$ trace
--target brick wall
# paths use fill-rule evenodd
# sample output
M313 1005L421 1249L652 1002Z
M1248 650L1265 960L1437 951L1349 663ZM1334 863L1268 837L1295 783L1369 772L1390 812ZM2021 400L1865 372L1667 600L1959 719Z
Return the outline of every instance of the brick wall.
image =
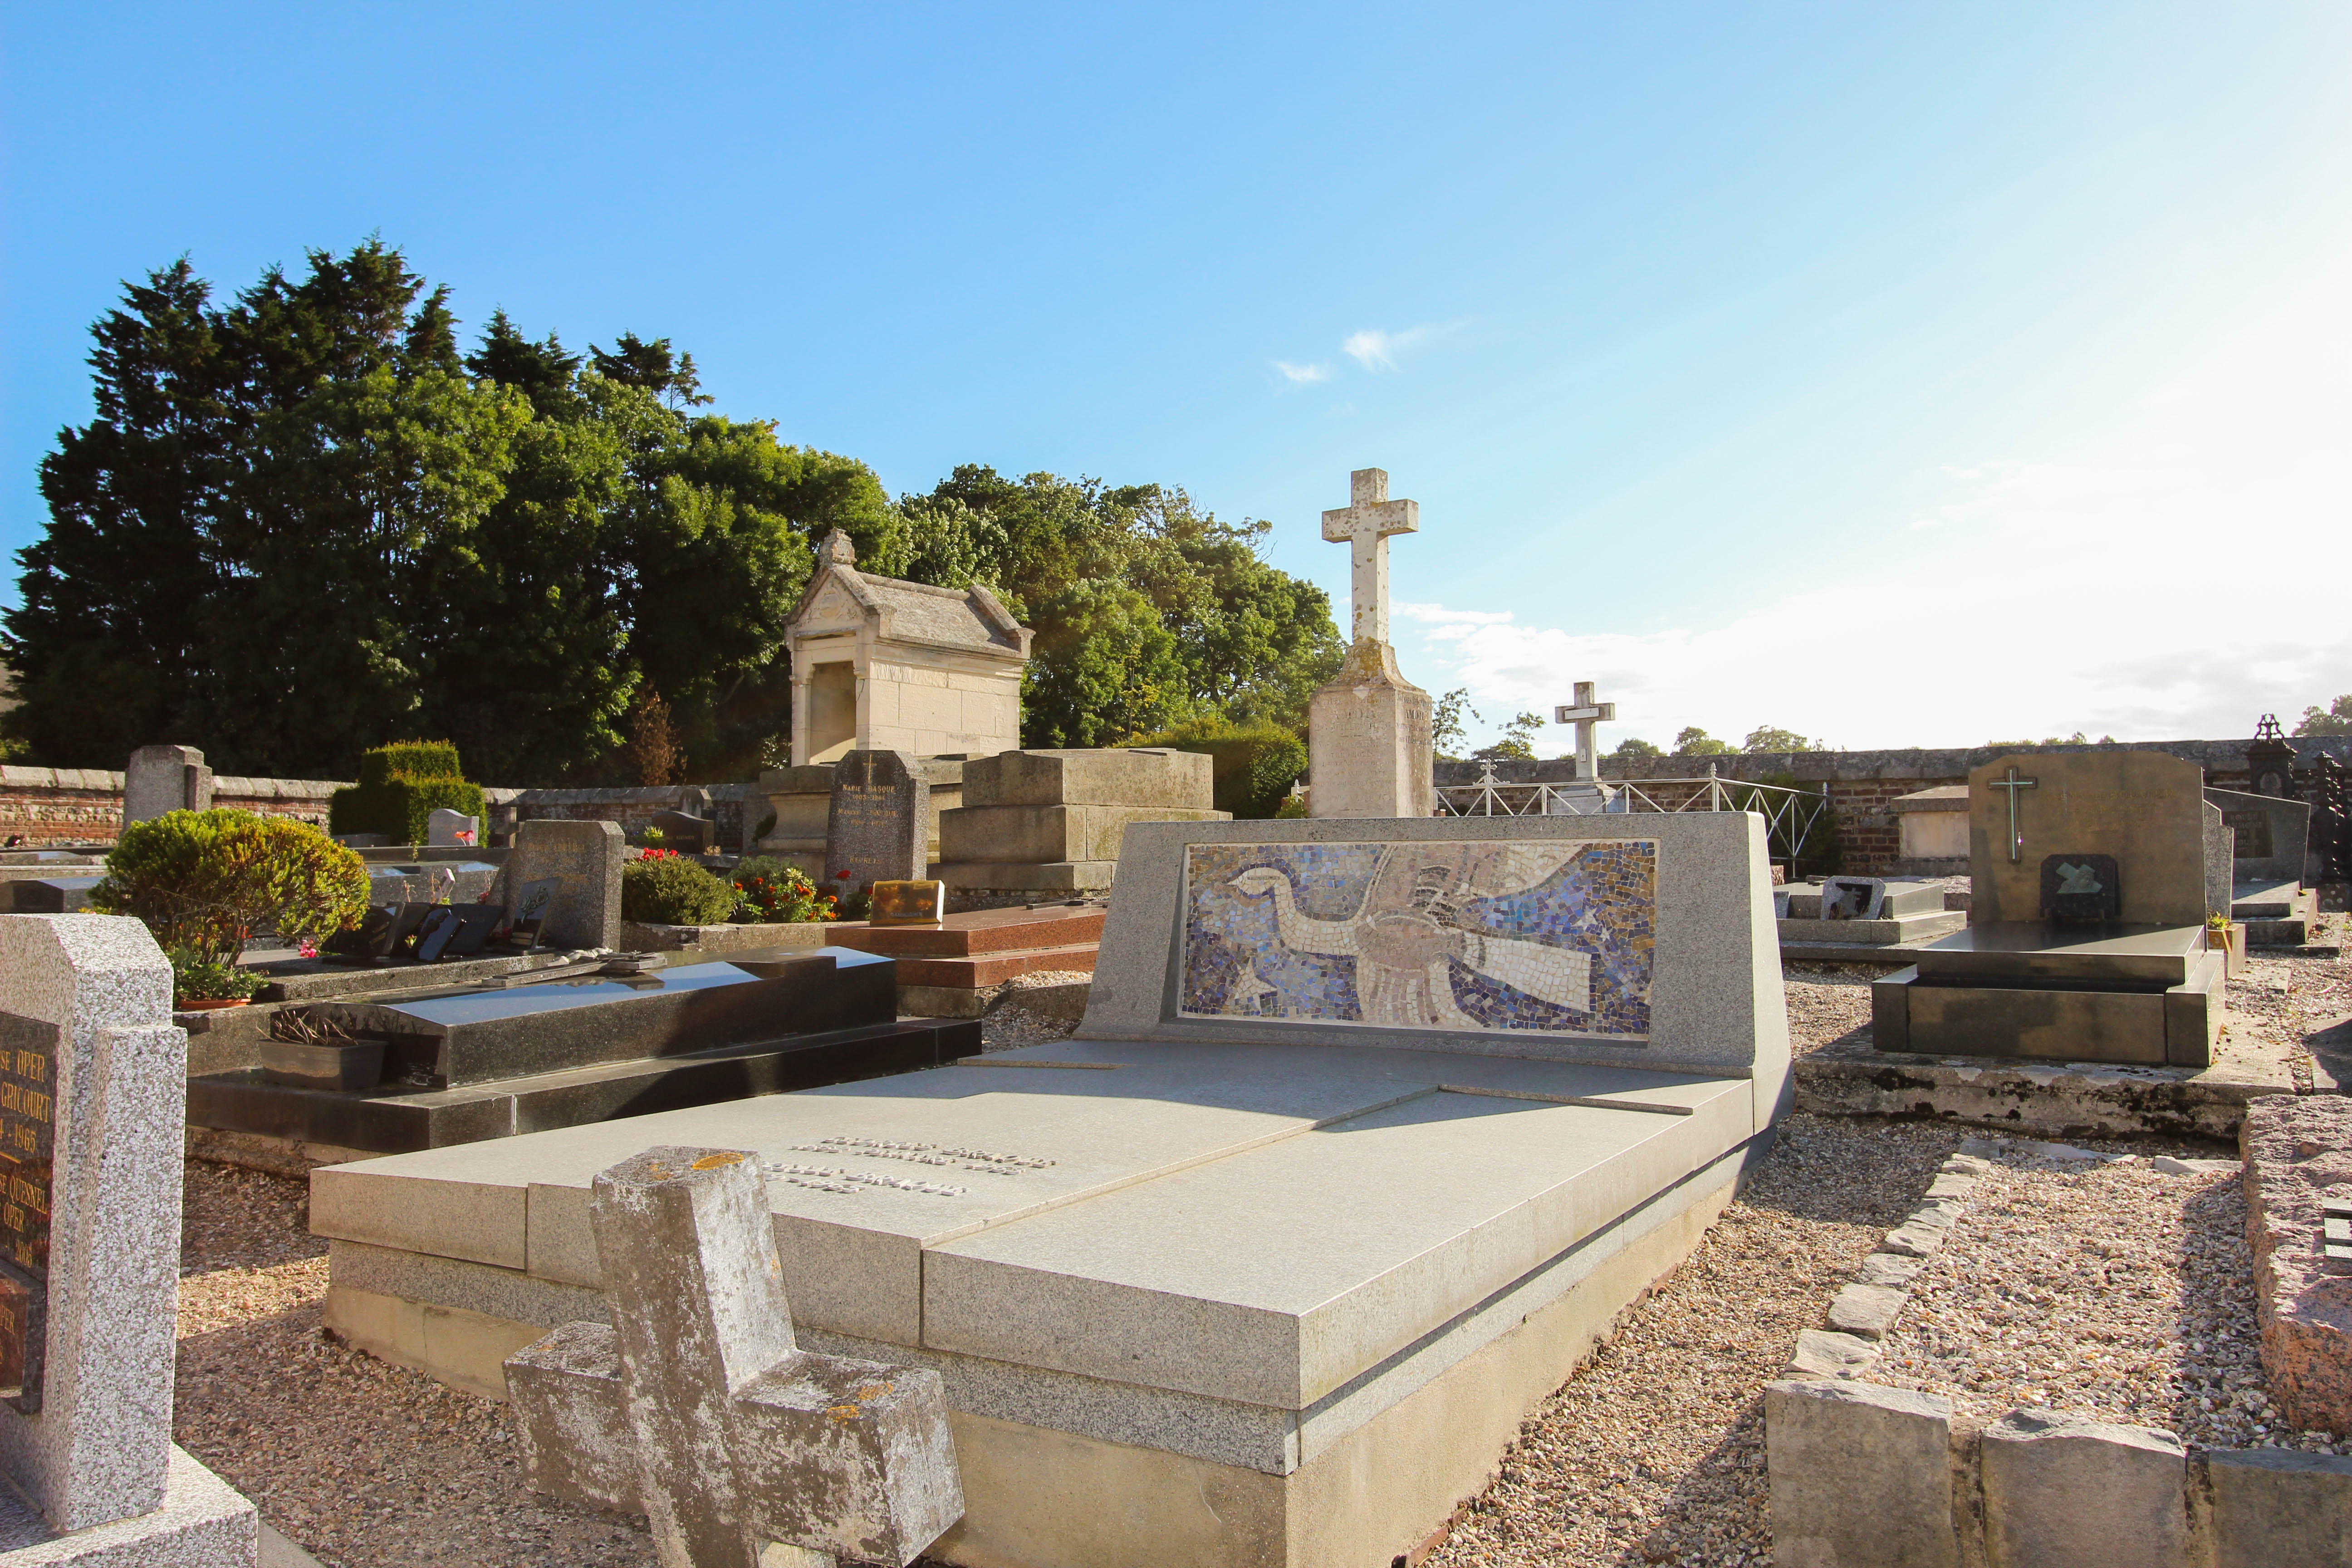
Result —
M114 841L121 825L123 774L118 772L0 766L0 837L23 837L27 847ZM282 780L223 775L215 779L215 805L288 816L324 827L331 792L344 785L333 781Z

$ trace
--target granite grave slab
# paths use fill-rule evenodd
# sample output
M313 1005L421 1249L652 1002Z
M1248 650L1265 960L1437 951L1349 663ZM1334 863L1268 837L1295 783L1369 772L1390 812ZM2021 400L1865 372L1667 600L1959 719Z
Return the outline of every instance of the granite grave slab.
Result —
M929 865L929 785L915 758L899 751L854 750L845 753L835 766L826 834L825 874L828 888L861 893L878 880L925 880Z

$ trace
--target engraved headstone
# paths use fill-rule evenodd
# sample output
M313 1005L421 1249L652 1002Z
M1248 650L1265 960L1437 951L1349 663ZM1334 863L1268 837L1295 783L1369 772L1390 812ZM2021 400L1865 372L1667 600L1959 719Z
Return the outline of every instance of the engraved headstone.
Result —
M929 785L913 756L904 752L883 750L849 751L836 764L828 815L825 870L829 883L849 892L863 892L878 880L924 880L929 870L927 847L930 819Z
M908 1564L962 1515L964 1500L939 1373L806 1352L797 1348L761 1168L754 1157L737 1152L657 1146L596 1176L589 1213L612 1325L571 1322L509 1358L505 1366L525 1478L536 1491L649 1516L659 1561L675 1568L753 1568L779 1561L770 1542L830 1561Z
M171 1023L172 971L144 926L130 919L86 915L0 915L0 1542L37 1551L39 1563L164 1563L215 1568L255 1563L259 1526L251 1505L171 1443L186 1036Z
M2119 919L2121 907L2118 865L2114 857L2103 855L2052 855L2042 860L2042 908L2044 919L2066 921L2111 921Z
M715 841L715 826L709 817L682 811L670 810L656 813L647 826L661 832L663 847L688 854L707 853Z
M198 749L173 745L152 745L137 749L129 759L125 773L123 822L126 826L161 816L175 810L207 810L213 805L214 775Z
M537 929L539 943L551 947L614 949L620 942L621 878L626 843L618 824L599 820L534 819L519 825L507 870L509 891L508 908L511 920L529 920L527 906L534 883L550 882Z

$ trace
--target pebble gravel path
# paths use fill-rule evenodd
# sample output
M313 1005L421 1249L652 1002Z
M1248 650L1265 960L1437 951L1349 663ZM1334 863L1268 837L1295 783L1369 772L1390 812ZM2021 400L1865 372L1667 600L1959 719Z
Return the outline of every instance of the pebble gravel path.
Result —
M2174 1431L2185 1443L2217 1448L2289 1447L2335 1454L2352 1450L2324 1434L2284 1431L2269 1401L2259 1351L2242 1182L2237 1170L2171 1175L2133 1152L2111 1159L2059 1159L2005 1151L1998 1154L1943 1246L1909 1286L1910 1300L1867 1380L1948 1395L1958 1413L1984 1425L2023 1405Z

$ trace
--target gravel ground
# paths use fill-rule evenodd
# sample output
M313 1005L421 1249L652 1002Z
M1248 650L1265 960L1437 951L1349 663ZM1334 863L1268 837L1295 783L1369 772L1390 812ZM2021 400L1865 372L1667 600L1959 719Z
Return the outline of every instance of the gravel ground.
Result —
M1881 975L1881 971L1846 966L1789 964L1783 968L1793 1054L1802 1057L1871 1026L1871 983Z
M1740 1564L1770 1561L1760 1385L1782 1373L1800 1331L1820 1326L1828 1301L1889 1228L1907 1215L1962 1132L1932 1125L1797 1116L1787 1119L1778 1145L1696 1252L1647 1299L1629 1310L1615 1336L1528 1421L1495 1481L1460 1517L1430 1568L1509 1564Z
M1045 1012L1024 1005L1022 992L1091 982L1089 971L1041 971L1017 976L1000 986L996 1000L982 1019L983 1052L997 1052L1066 1038L1075 1032L1080 1020L1078 1014L1060 1007Z
M539 1499L520 1486L505 1409L325 1339L318 1324L328 1277L325 1243L306 1234L306 1183L192 1160L187 1168L174 1430L176 1440L256 1502L266 1521L331 1568L653 1568L656 1559L642 1522Z
M2260 1362L2242 1180L2234 1173L2191 1176L2161 1174L2137 1154L2109 1162L2063 1161L2010 1152L1998 1156L1938 1253L1911 1283L1911 1299L1869 1381L1948 1394L1958 1411L1984 1425L2021 1405L2037 1405L2116 1422L2171 1429L2187 1443L2219 1448L2288 1447L2337 1454L2352 1448L2324 1435L2279 1429Z

